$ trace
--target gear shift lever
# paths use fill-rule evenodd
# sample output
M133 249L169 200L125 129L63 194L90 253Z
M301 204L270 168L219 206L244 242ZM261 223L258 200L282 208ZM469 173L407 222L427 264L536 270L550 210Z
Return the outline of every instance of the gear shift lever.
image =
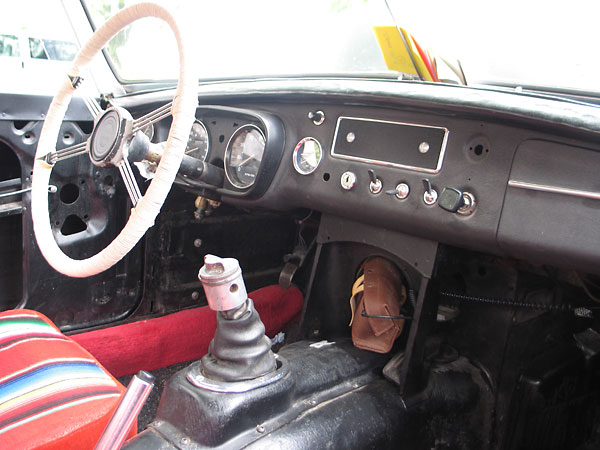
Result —
M254 379L276 370L276 359L271 350L271 341L265 334L265 328L253 304L252 300L248 298L238 261L233 258L222 258L212 255L205 255L205 265L201 268L198 276L204 287L209 307L217 313L217 328L213 339L210 344L208 354L202 357L203 374L208 378L224 381L238 381Z

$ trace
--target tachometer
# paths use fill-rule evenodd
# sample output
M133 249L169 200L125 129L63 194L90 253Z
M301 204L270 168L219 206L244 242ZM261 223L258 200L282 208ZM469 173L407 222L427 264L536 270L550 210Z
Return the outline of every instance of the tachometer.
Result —
M186 155L205 161L209 150L209 136L205 125L200 120L195 120L192 126L185 152Z
M228 142L225 154L225 169L226 175L231 184L240 189L245 189L253 185L256 179L265 148L266 144L266 140L264 134L257 126L248 124L237 129Z
M298 142L293 153L293 165L297 172L303 175L307 175L313 173L316 169L321 161L323 154L320 143L315 139L311 137L307 137Z

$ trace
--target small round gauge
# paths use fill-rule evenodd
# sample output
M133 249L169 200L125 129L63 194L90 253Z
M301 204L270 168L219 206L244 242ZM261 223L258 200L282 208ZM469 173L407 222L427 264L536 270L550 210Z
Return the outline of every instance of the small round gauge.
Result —
M248 124L241 127L236 130L228 142L225 152L225 169L226 175L231 184L240 189L245 189L253 185L256 179L263 156L266 144L266 140L263 133L257 126Z
M303 175L307 175L313 173L321 162L323 154L321 145L317 140L311 137L307 137L298 142L293 153L293 165L297 172Z
M209 136L205 125L200 120L195 120L192 126L187 145L185 150L185 154L200 160L205 161L209 151Z

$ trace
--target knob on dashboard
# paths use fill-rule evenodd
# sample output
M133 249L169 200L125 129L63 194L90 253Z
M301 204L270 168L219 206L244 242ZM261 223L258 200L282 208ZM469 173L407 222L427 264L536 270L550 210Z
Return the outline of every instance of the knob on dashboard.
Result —
M308 117L313 123L313 124L318 126L322 124L325 120L325 115L323 111L319 110L317 111L312 111L308 113Z

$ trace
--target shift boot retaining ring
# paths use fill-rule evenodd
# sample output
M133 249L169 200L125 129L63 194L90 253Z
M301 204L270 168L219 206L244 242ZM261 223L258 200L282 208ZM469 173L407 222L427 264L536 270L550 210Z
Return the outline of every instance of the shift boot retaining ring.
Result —
M226 393L244 393L273 383L287 376L289 372L289 365L286 359L274 353L277 368L273 371L263 376L248 380L236 381L222 381L208 378L201 372L203 372L201 363L192 365L186 375L187 380L193 385L199 388L213 392Z

